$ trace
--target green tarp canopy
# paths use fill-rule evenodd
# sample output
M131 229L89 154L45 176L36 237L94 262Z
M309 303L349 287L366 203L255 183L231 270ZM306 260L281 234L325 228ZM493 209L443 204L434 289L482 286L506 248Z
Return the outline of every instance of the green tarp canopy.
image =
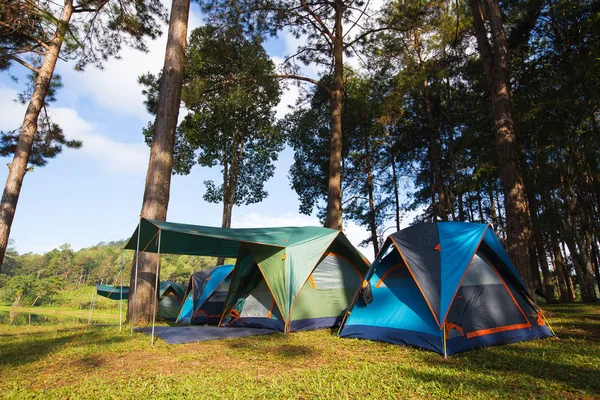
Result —
M349 241L341 231L320 227L285 227L234 229L200 226L145 219L141 219L140 223L124 248L146 252L236 258L250 253L260 269L270 289L284 320L289 323L289 316L293 303L312 272L328 251L332 251L342 255L364 275L370 264L364 257Z
M114 300L121 300L119 299L127 300L129 295L129 286L118 286L98 284L96 286L98 295ZM160 281L159 297L161 298L173 292L181 301L185 294L185 287L180 284L168 281ZM120 296L122 291L122 297Z
M119 299L127 300L129 295L129 286L118 286L98 284L96 286L98 296L99 295L108 298L112 300L121 300Z

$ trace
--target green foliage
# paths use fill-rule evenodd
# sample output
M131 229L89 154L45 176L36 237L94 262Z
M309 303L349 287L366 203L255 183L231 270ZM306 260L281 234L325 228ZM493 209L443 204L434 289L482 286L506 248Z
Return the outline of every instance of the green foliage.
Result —
M20 255L15 251L9 249L0 278L0 301L11 303L18 299L21 306L44 305L63 306L74 309L88 309L91 300L92 286L98 283L120 285L120 257L124 241L101 243L92 247L74 251L68 243L41 255L30 253ZM184 255L161 255L161 280L168 280L186 285L191 274L216 265L216 259L211 257L199 257ZM129 284L128 278L134 255L131 251L123 252L123 272L124 286ZM100 299L96 306L103 308L113 308L119 305L107 299Z
M0 291L0 301L4 301L9 302L14 301L15 305L24 305L28 306L39 305L48 302L62 287L63 281L60 277L39 278L33 275L18 275L9 278L5 278Z
M57 124L53 122L47 110L48 103L56 101L56 92L62 87L62 83L60 75L54 75L50 83L44 106L38 120L38 125L30 154L27 162L33 166L41 167L46 165L48 159L53 158L62 152L63 147L72 148L81 148L82 142L78 140L67 140L62 130ZM21 129L16 129L8 132L0 131L0 156L7 157L15 153ZM28 76L28 83L26 89L18 97L18 101L22 104L27 104L34 90L37 77L37 73L33 73Z
M221 30L211 26L205 26L194 30L191 34L186 56L182 99L190 112L178 127L176 139L173 172L179 174L189 174L195 163L206 167L221 166L223 182L206 181L205 200L211 202L230 201L227 195L233 188L235 195L232 201L237 205L258 203L267 195L263 185L274 173L274 162L282 149L283 137L274 124L274 107L279 102L280 92L278 83L273 79L274 65L262 46L262 38L255 36L249 40L230 30ZM139 82L145 86L146 106L149 112L156 113L161 77L147 74L139 78ZM149 125L144 131L147 144L151 143L153 126Z
M386 173L389 166L385 126L380 123L382 99L387 82L379 76L369 77L348 73L343 102L342 138L343 142L342 161L342 183L344 203L343 211L345 216L370 230L374 222L374 231L381 230L390 204L386 190ZM328 95L320 87L316 87L310 100L310 108L300 109L286 117L281 123L286 132L290 146L294 149L294 163L290 170L291 185L301 199L300 212L309 215L317 208L320 216L324 216L324 200L326 200L329 169L329 136L330 116ZM369 197L369 173L373 178L371 189L375 208L370 210ZM320 81L326 86L331 77L327 76ZM374 237L369 237L363 244L371 243Z

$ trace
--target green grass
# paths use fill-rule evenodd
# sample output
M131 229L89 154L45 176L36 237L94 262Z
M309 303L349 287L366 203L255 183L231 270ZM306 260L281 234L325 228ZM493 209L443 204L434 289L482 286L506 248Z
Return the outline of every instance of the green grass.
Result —
M175 398L180 397L238 399L260 398L329 399L351 398L366 399L397 398L600 398L600 307L596 305L545 306L558 338L539 340L476 350L455 355L445 360L433 352L383 343L338 338L326 330L169 346L160 340L151 348L149 336L137 333L131 338L128 331L119 332L118 328L69 324L46 326L0 326L0 395L9 398Z

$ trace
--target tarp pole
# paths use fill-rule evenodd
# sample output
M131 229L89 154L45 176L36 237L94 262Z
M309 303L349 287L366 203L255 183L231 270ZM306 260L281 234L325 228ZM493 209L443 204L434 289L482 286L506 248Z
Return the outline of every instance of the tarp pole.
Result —
M140 215L140 221L138 227L138 233L136 249L136 253L135 272L134 284L133 301L128 303L132 309L132 316L130 336L132 336L135 322L135 312L136 302L135 302L137 291L138 270L139 262L139 253L140 239L141 225L142 219Z
M122 331L122 326L123 306L123 271L124 267L123 256L123 250L121 250L120 259L120 331Z
M152 328L152 332L151 345L154 346L155 332L155 323L157 311L157 302L159 286L159 273L160 261L161 253L160 255L161 245L161 238L162 230L159 230L158 242L157 264L156 269L155 290L153 315Z

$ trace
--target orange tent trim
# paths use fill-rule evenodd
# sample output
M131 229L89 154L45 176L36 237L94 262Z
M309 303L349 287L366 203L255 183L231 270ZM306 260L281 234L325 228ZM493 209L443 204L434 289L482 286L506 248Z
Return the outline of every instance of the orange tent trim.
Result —
M477 337L495 333L513 330L523 329L530 328L531 324L527 323L525 324L517 324L497 327L493 328L485 329L467 333L466 336L469 339L475 337Z

